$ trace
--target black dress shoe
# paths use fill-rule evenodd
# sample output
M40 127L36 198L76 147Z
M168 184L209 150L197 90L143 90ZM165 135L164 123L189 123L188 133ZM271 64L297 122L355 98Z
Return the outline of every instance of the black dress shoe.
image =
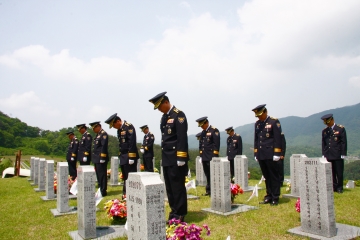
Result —
M341 194L342 192L343 194L343 190L339 189L341 190L337 190L337 192Z
M263 204L268 204L272 202L271 200L267 199L266 199L263 201L258 203Z
M206 194L202 194L202 196L208 196L212 195L208 192L204 193Z
M278 201L274 200L275 201L272 201L270 205L273 206L277 206L278 205Z

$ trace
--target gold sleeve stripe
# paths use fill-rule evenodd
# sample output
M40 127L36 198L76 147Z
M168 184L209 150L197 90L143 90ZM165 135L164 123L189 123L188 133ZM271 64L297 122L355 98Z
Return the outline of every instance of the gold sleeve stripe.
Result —
M148 148L149 147L145 146L145 150L148 150Z
M255 154L258 150L259 149L254 149Z
M274 152L278 152L277 153L281 152L282 149L280 148L274 148Z
M73 153L72 154L71 156L74 157L77 155Z
M202 152L203 151L200 151L200 155Z
M101 153L100 156L102 157L106 157L108 155L104 153Z
M219 154L219 151L214 150L213 153L215 154Z
M185 152L177 151L177 157L187 157L187 152Z
M136 153L130 153L129 151L128 156L134 158L132 157L136 157Z
M90 154L88 152L84 152L84 153L86 156Z

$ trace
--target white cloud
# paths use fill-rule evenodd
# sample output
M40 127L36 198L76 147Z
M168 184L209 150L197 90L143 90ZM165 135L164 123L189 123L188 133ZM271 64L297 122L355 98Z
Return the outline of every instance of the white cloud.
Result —
M354 76L355 77L351 77L349 80L349 82L350 84L360 88L360 76Z

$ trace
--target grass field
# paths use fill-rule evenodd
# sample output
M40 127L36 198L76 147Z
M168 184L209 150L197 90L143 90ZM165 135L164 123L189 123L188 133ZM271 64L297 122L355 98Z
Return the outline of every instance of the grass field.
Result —
M50 211L50 209L56 208L56 201L44 201L39 198L46 193L35 192L33 188L29 183L27 178L19 177L0 179L0 198L2 202L0 210L0 239L70 239L67 232L77 230L77 214L73 215L63 216L55 218ZM289 199L281 198L279 206L260 205L260 209L229 216L225 217L204 212L200 209L210 207L210 198L201 196L199 200L188 200L188 214L185 220L189 223L194 223L198 225L207 224L211 229L211 235L204 239L225 239L229 234L232 240L237 239L303 239L286 233L288 229L300 226L300 216L294 209L295 199ZM349 190L345 190L343 194L334 194L335 200L336 222L352 225L360 226L360 188L356 188ZM105 201L121 197L122 187L109 187L108 196L104 198L99 205L101 210L96 213L97 226L101 226L112 225L102 208ZM245 193L235 198L235 203L245 203L251 193ZM204 187L197 187L197 194L194 189L189 190L189 194L199 195L205 192ZM258 199L253 199L247 204L257 206ZM264 196L266 190L259 190L259 200ZM76 200L70 200L69 205L76 206ZM256 181L250 181L249 185L255 185ZM282 187L282 193L285 193L285 187ZM169 211L169 207L166 202L166 210ZM260 187L264 187L263 183Z

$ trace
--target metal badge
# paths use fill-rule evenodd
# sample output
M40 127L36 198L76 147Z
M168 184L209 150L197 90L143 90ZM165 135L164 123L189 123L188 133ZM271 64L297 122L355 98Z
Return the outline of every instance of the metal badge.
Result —
M271 135L268 133L266 133L266 137L269 137Z
M337 137L334 137L334 140L337 141L338 140Z
M168 134L171 134L172 130L171 132L171 128L168 128Z

